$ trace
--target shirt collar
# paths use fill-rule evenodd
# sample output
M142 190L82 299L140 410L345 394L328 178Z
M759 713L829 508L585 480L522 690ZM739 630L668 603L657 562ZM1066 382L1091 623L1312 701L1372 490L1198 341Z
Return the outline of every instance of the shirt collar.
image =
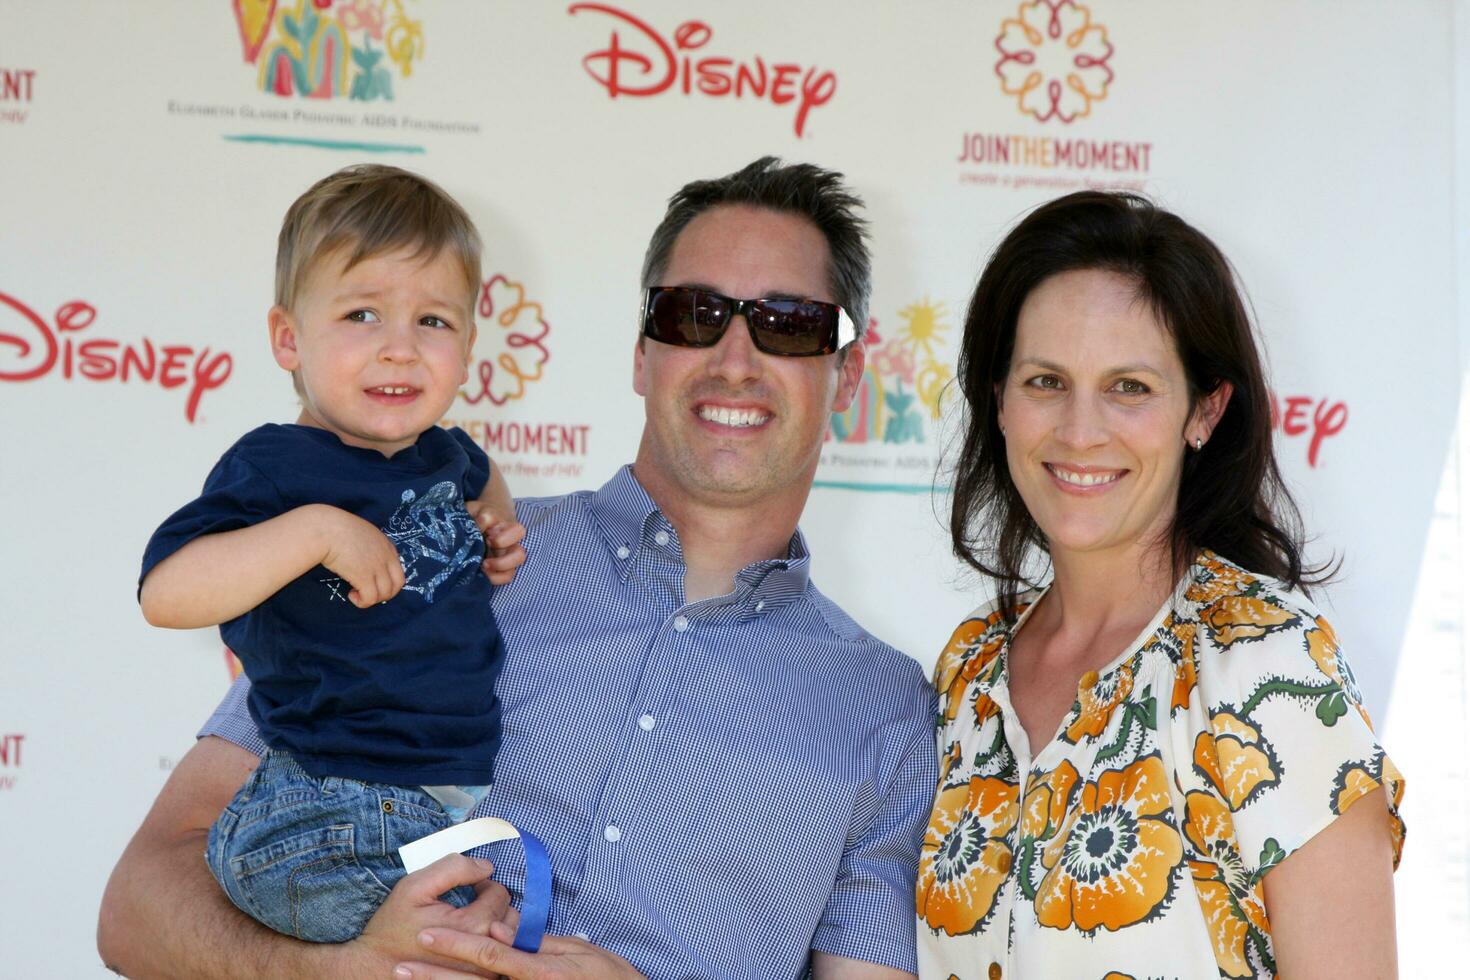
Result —
M666 518L633 474L631 465L625 465L593 495L590 508L593 519L614 559L620 575L625 580L630 576L640 549L649 546L660 529L666 529L670 537L668 545L682 559L676 534ZM804 535L798 528L790 540L786 556L754 562L737 573L736 594L748 591L748 602L761 613L788 604L804 592L810 578L810 551Z

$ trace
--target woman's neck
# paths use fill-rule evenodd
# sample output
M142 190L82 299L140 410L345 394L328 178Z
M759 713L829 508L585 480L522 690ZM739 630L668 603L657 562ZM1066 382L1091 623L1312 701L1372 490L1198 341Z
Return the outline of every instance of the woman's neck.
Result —
M1121 554L1053 554L1053 581L1047 597L1047 617L1054 631L1072 635L1093 636L1115 632L1142 629L1174 591L1177 581L1169 548L1165 545L1130 550Z

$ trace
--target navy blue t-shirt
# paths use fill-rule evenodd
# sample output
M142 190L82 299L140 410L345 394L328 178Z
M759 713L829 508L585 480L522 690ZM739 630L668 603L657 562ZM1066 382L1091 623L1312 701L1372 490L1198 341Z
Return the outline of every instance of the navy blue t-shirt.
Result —
M389 459L377 451L346 445L329 430L271 423L251 431L226 452L207 479L201 496L172 515L154 534L145 550L140 582L155 565L198 536L248 527L309 503L325 503L344 509L379 527L397 548L405 573L405 587L388 602L360 610L346 598L351 586L321 565L291 582L256 608L220 626L223 639L239 657L252 683L248 706L268 746L291 753L308 773L400 785L489 784L500 737L500 710L493 688L505 654L491 608L489 583L481 569L485 541L463 503L480 495L489 477L489 458L462 430L434 427Z

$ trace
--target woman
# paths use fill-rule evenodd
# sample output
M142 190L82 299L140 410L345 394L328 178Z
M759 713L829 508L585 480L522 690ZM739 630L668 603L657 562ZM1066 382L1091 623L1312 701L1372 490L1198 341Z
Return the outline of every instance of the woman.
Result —
M957 556L997 581L1001 597L960 625L939 660L941 778L922 859L917 895L921 971L926 978L1392 976L1395 966L1391 875L1400 851L1402 778L1377 743L1331 628L1307 597L1298 516L1272 458L1269 394L1247 316L1224 257L1203 234L1137 196L1081 191L1040 207L1010 232L988 263L970 304L958 373L969 422L956 477L951 530ZM1028 582L1049 563L1050 585L1032 590Z

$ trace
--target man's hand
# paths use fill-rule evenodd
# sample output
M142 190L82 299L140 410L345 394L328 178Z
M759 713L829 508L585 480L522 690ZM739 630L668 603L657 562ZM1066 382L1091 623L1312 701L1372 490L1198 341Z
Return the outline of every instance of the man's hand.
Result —
M526 560L526 553L521 544L526 532L525 527L517 521L501 519L488 502L481 500L466 501L466 507L485 537L486 555L483 565L485 573L493 585L506 585L513 579L516 571Z
M393 975L400 980L460 980L466 977L502 975L510 980L645 980L633 966L617 955L575 938L547 935L538 953L530 954L512 948L514 931L508 923L498 922L491 926L489 938L451 929L437 928L425 929L418 939L425 951L453 963L451 967L434 965L428 962L408 962L399 964Z
M391 598L401 590L404 584L404 571L396 548L381 530L365 520L344 510L328 505L307 505L320 510L312 516L319 524L318 531L324 546L324 555L320 563L350 584L351 590L348 597L355 606L365 609Z

